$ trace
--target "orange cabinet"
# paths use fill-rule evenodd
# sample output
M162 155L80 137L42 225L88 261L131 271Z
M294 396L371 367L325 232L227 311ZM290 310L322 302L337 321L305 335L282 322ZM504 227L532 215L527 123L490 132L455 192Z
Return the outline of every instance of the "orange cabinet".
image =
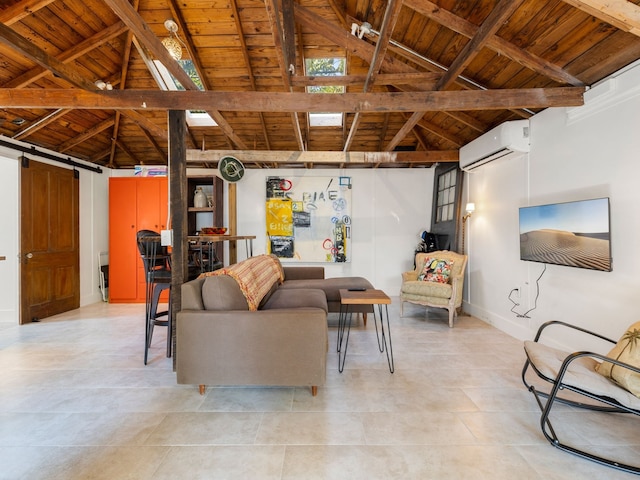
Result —
M168 207L168 186L166 177L119 177L110 179L109 186L109 300L113 303L132 303L145 301L145 278L143 266L137 249L136 234L138 230L147 229L159 232L166 228Z

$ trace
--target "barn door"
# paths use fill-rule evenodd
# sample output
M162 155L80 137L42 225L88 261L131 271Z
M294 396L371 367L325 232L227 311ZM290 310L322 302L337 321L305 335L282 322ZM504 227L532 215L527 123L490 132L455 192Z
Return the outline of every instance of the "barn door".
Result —
M30 160L23 156L21 172L21 250L20 324L24 324L79 307L80 290L79 273L79 177L77 171L58 167Z

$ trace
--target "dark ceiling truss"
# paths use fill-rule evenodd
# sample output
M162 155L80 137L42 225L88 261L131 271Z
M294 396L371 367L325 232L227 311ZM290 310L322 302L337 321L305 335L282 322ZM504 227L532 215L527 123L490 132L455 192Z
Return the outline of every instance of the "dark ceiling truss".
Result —
M321 16L315 3L302 0L266 0L264 12L267 17L284 92L265 89L254 69L243 18L246 6L239 10L237 0L230 0L233 19L251 91L225 92L211 84L188 18L182 11L189 8L175 0L163 0L166 10L177 23L186 48L205 89L204 93L169 54L138 9L138 0L101 0L115 15L116 20L95 30L64 51L51 44L37 44L38 32L28 39L10 27L30 19L37 11L64 13L60 4L77 0L20 0L0 11L0 43L35 63L2 83L0 90L0 133L9 132L14 139L29 140L41 138L40 145L116 168L120 167L118 149L131 159L124 164L166 161L167 126L154 110L204 108L219 126L212 129L221 133L229 150L248 150L259 142L271 151L274 132L266 115L286 111L292 120L289 128L300 152L309 148L310 132L308 122L301 122L306 112L317 111L317 101L304 94L306 86L327 83L350 86L350 92L362 85L361 95L352 93L324 101L325 107L347 113L352 120L342 128L342 149L348 152L359 135L364 115L377 115L379 137L375 141L377 151L391 151L410 139L418 150L457 148L500 122L513 118L527 118L544 107L581 105L585 86L640 57L640 8L637 1L569 0L557 4L557 10L574 30L592 28L593 18L602 25L596 36L585 37L583 52L570 58L560 46L555 54L548 54L556 45L547 44L545 49L525 49L522 41L510 41L499 33L521 7L531 8L535 0L499 0L486 9L487 2L477 0L475 16L469 15L470 7L461 5L451 10L439 7L445 1L413 0L345 0L344 4L329 0ZM350 74L335 80L304 76L305 38L311 34L345 51L348 57L368 64L367 74ZM422 48L394 41L394 30L401 13L413 12L429 23L432 32L438 24L455 42L457 54L441 63ZM134 44L138 51L160 61L188 92L157 92L127 88ZM99 92L92 70L81 62L112 42L120 46L119 72L111 71L101 79L112 84L114 91ZM480 55L489 52L522 68L508 89L493 80L490 69L469 74L469 68ZM56 140L42 133L62 122L73 123L76 116L92 110L101 112L83 118L85 126L71 138ZM252 136L239 127L234 112L253 115L259 128ZM369 20L380 30L361 39L352 34L349 27ZM197 136L187 129L187 142L193 147L206 146L208 133L198 130ZM136 130L149 151L142 156L127 137ZM27 121L17 129L7 129L6 125L24 109ZM96 147L89 155L86 145L91 138L108 138L109 146L96 141ZM31 88L41 88L38 101L27 98ZM78 2L74 14L88 13L87 6ZM273 161L254 166L275 166ZM538 29L553 26L539 22Z
M296 57L293 10L292 8L293 4L293 0L265 0L265 5L268 15L281 75L285 88L290 92L294 91L291 82L291 76L296 72ZM299 150L303 151L307 149L306 143L303 137L300 123L300 119L297 112L291 112L291 118L293 127L297 141Z

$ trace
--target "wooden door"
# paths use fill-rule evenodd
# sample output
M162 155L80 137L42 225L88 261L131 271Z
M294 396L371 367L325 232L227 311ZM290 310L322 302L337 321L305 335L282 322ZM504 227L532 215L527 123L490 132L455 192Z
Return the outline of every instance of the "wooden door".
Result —
M80 302L79 258L79 176L77 171L54 166L23 158L21 172L21 252L20 323L24 324L77 308Z
M136 201L137 195L136 190L137 178L111 178L109 182L109 292L110 302L133 302L137 301L136 289L137 291L136 269L139 259L136 243L137 222L136 217Z

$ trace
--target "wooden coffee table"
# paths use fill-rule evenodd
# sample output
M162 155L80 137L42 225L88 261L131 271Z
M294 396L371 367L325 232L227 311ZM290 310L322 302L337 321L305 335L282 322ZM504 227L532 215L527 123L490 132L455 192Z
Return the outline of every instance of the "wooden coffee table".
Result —
M375 307L373 308L374 320L379 351L386 352L390 372L394 374L394 364L389 320L388 309L388 305L391 304L391 300L383 291L375 289L358 290L340 289L341 305L338 326L338 331L337 348L339 360L339 372L343 373L347 350L352 318L352 314L349 310L350 305L367 305L378 306L378 312L377 316ZM378 331L378 317L380 320L380 334ZM384 322L386 316L386 332Z

